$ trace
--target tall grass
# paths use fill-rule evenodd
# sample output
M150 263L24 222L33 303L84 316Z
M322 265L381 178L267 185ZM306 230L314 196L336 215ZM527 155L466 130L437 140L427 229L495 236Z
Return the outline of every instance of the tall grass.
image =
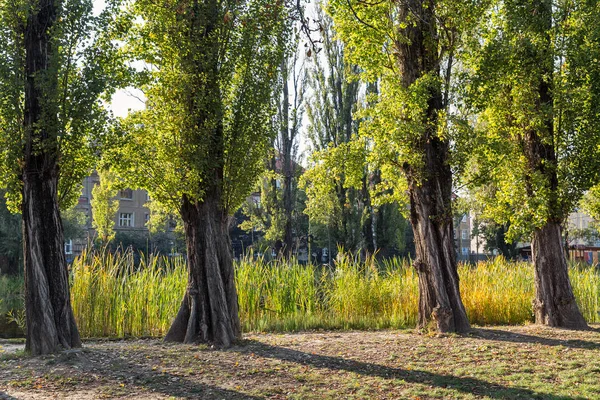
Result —
M524 262L507 262L501 256L486 262L481 262L474 266L466 264L460 265L458 271L460 279L461 296L466 309L469 320L474 324L483 325L512 324L520 324L532 320L533 316L532 302L534 295L534 272L531 264Z
M294 331L310 329L375 329L413 327L417 320L418 294L418 276L407 260L393 259L380 262L372 258L362 261L348 254L341 254L336 261L335 267L302 265L295 261L270 261L248 258L236 263L235 270L241 322L244 331ZM151 255L143 258L136 264L132 253L89 252L76 259L71 269L73 310L82 335L88 337L161 336L165 334L178 310L186 286L187 276L185 261L181 258L169 258ZM522 324L533 320L532 303L534 292L533 269L530 263L507 262L500 257L474 266L465 264L459 266L461 294L471 323L477 325ZM572 284L578 303L588 322L600 323L600 271L595 267L570 265L570 275ZM0 291L13 285L0 280Z
M81 333L84 337L99 336L121 337L126 336L160 336L165 334L169 327L171 320L176 314L185 288L187 277L185 262L180 258L169 259L165 257L152 255L141 258L138 266L134 261L133 253L129 251L113 253L106 251L99 252L86 252L76 259L72 266L72 284L71 293L73 310Z

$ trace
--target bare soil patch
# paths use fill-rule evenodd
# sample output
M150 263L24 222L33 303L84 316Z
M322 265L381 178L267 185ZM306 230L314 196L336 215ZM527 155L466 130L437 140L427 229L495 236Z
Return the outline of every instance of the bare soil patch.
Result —
M225 350L206 347L166 344L157 339L115 341L101 340L85 342L84 348L46 357L28 357L15 351L14 343L0 342L4 354L0 360L0 399L87 399L110 398L143 399L348 399L431 399L435 398L496 399L600 399L600 332L596 329L592 331L569 331L532 326L510 327L477 328L469 335L428 336L416 334L410 331L344 332L316 332L292 334L248 334L238 346Z

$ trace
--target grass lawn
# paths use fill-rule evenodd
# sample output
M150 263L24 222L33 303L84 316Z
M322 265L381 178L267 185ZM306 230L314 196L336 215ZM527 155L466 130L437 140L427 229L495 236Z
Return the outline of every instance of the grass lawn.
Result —
M529 326L479 328L465 336L449 335L440 337L416 334L410 331L342 332L334 331L291 334L248 334L241 344L226 351L206 347L165 344L158 340L86 341L83 349L50 356L31 358L14 351L16 346L11 342L0 342L4 350L0 363L0 399L25 399L66 398L75 399L120 398L156 399L171 398L208 399L308 399L312 398L341 400L351 398L374 399L486 398L499 399L600 399L600 330L576 332Z

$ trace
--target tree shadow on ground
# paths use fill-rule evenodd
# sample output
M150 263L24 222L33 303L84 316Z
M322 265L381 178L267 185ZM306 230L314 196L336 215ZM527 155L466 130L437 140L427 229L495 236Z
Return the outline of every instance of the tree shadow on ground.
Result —
M259 356L303 365L321 369L328 369L339 370L356 373L361 375L393 380L402 380L408 383L424 384L440 388L454 389L464 393L486 396L496 399L515 399L520 398L533 399L566 400L584 399L584 397L571 397L539 392L524 388L516 387L510 387L470 377L462 377L434 373L423 370L409 370L337 357L307 353L282 347L269 345L253 340L247 340L243 345L228 350L246 354L252 353Z
M508 342L515 343L538 344L549 346L562 346L572 348L593 350L600 349L600 342L595 342L578 339L568 339L564 340L544 337L494 329L474 329L464 337L472 338ZM599 332L592 328L591 331Z
M145 366L124 361L116 364L121 366L116 373L113 371L102 371L106 376L118 382L123 380L127 381L132 385L144 389L149 389L154 392L158 392L171 397L190 399L226 399L230 400L239 399L264 400L265 397L255 396L233 390L223 388L209 384L194 382L183 377L165 372L157 372Z
M18 400L18 399L9 395L4 392L0 391L0 400Z
M82 389L90 390L89 382L94 382L93 377L101 376L103 381L95 389L99 391L98 396L121 397L130 397L132 392L143 391L137 394L140 398L152 392L179 398L192 399L226 399L230 400L241 399L264 400L264 397L255 396L209 384L189 380L182 376L163 371L155 370L149 365L127 359L112 351L83 348L70 350L56 355L49 363L64 374L64 368L70 369L76 376L74 381L83 380ZM15 399L0 391L0 400L13 400ZM101 393L107 390L109 393Z

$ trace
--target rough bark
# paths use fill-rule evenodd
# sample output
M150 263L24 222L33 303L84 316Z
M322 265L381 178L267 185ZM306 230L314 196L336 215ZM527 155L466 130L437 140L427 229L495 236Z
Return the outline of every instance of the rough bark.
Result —
M242 337L238 313L238 302L234 279L234 272L228 228L228 216L222 209L217 194L206 195L204 201L194 202L184 198L181 213L184 224L187 248L188 266L188 286L178 313L165 339L167 341L180 342L188 344L199 343L212 343L219 346L227 347Z
M449 144L447 140L440 139L436 131L437 112L444 109L443 97L440 87L431 85L425 122L426 126L421 137L414 145L416 150L422 154L423 165L417 166L404 164L404 168L408 179L411 211L410 219L413 227L416 252L414 264L419 277L419 318L418 327L422 329L434 327L438 332L467 332L470 327L460 295L454 244L451 206L452 184L452 175L449 163ZM435 6L434 1L407 0L400 7L398 16L402 21L417 14L416 22L408 24L401 32L408 39L397 44L398 53L397 58L403 86L408 88L425 74L439 74L437 32L434 12Z
M413 227L416 256L414 263L419 279L419 312L418 329L430 328L432 323L438 332L466 332L471 328L460 295L454 244L451 211L451 174L447 159L447 144L433 138L426 149L427 171L433 171L421 180L410 179L409 184L409 191L411 211L410 218Z
M166 336L165 341L188 343L210 343L228 348L236 339L241 337L231 244L228 231L228 215L222 196L225 153L223 123L223 107L219 83L219 51L221 43L215 33L219 25L219 3L215 0L205 1L193 0L186 11L181 13L179 17L189 20L189 37L194 46L184 60L184 66L195 79L188 94L188 112L195 120L194 128L186 138L189 142L189 147L202 149L192 157L208 161L203 167L203 181L198 191L203 193L201 200L183 195L180 212L184 225L187 251L188 285L178 313ZM203 94L210 93L210 97Z
M587 325L576 303L568 274L566 256L563 248L560 225L565 216L559 197L558 160L555 148L556 139L552 114L553 100L551 81L553 66L552 41L550 37L552 26L552 3L547 0L539 0L534 3L535 13L542 21L533 28L540 29L546 45L538 55L541 67L538 90L539 100L535 105L541 115L545 115L544 128L540 131L532 129L525 132L523 138L525 155L531 175L526 176L526 188L528 196L533 197L538 196L531 183L531 176L535 172L545 177L549 190L548 207L549 215L545 225L533 232L532 248L535 270L536 291L534 305L536 323L557 327L573 329L586 329Z
M22 208L25 279L26 337L26 349L35 355L50 353L62 349L82 346L70 303L67 267L64 252L63 230L58 203L58 182L59 176L57 139L52 130L56 125L56 114L47 109L50 105L42 103L43 99L51 98L56 86L56 80L49 71L54 49L49 33L56 18L57 7L53 0L40 0L29 14L25 31L26 63L25 102L24 117L26 139L24 149L22 180L23 186L22 192L23 198Z
M532 244L533 259L535 270L535 291L534 310L536 323L556 327L572 329L588 329L587 324L580 311L574 296L568 275L568 268L561 240L561 229L559 223L549 223L534 232Z

